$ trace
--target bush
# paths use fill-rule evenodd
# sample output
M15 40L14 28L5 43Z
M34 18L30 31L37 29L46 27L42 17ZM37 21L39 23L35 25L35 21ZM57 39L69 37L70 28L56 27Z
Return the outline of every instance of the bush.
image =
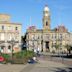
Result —
M13 53L13 60L10 54L1 54L1 56L3 56L5 60L3 62L4 64L9 63L10 63L14 64L12 63L17 64L24 64L28 62L28 59L33 58L31 57L35 56L34 52L33 51L29 51L25 50L17 53Z
M21 64L24 63L22 64L27 63L28 59L32 58L35 54L34 53L33 51L29 51L25 50L17 53L14 53L13 58L13 63L20 64Z
M25 51L27 50L19 52L18 53L14 53L13 56L16 58L22 58L29 57L33 57L35 55L33 51Z
M2 56L6 59L7 59L11 56L8 54L1 54L1 56Z
M2 58L3 56L5 60L3 62L4 64L9 62L10 58L10 55L8 54L1 54Z

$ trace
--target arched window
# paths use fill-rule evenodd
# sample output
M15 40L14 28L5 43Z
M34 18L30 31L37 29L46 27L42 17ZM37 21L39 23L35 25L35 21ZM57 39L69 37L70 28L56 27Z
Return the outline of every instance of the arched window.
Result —
M11 49L11 46L9 44L8 49Z
M11 53L11 46L9 44L8 48L7 52L8 50L8 53Z
M1 46L1 52L4 52L4 47L6 46Z
M46 21L46 26L48 26L48 21Z
M1 46L2 51L4 48L4 46Z

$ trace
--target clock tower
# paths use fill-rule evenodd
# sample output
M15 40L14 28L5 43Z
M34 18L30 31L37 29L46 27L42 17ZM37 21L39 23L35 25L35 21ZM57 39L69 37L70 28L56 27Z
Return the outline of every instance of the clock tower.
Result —
M50 31L50 11L47 5L44 7L43 14L43 29L46 30Z

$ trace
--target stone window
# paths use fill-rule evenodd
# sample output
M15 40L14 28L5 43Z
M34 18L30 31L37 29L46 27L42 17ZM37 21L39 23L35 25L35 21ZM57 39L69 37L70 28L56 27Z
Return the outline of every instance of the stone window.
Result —
M10 26L8 26L8 30L12 30L12 27Z
M33 34L32 36L32 40L36 39L35 38Z
M9 44L8 49L8 53L11 53L11 46Z
M1 50L5 49L4 48L4 46L1 46Z
M18 27L15 27L15 30L18 30Z
M5 34L3 33L1 33L1 40L5 40Z
M12 35L10 34L8 34L8 40L11 40L12 39Z
M8 47L9 51L11 48L10 44Z
M54 41L56 38L56 34L53 34L52 37Z
M48 26L48 21L46 21L46 26Z
M4 26L2 26L2 30L4 30Z
M60 40L62 40L62 34L60 34Z
M4 47L6 46L1 46L1 52L5 51L4 50Z
M39 35L38 38L39 40Z
M45 38L47 41L50 37L50 35L48 34L47 35L46 33Z

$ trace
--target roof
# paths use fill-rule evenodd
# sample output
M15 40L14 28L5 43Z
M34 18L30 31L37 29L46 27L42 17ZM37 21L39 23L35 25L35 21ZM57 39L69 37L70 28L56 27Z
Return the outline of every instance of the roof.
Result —
M6 22L0 22L0 24L5 24L16 25L23 25L19 23L14 23Z

